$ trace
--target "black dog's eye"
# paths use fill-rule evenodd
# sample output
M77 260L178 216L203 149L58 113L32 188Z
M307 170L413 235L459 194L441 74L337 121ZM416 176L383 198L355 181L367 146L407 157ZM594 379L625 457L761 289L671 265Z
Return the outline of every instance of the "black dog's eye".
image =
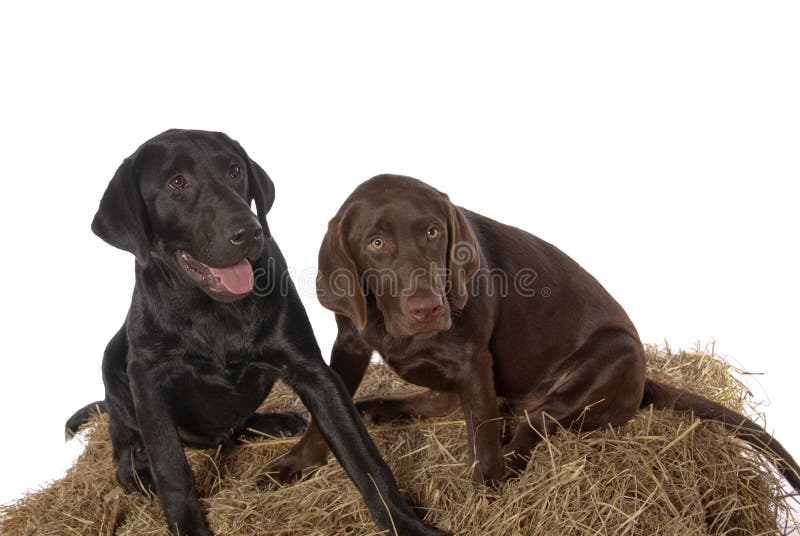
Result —
M235 165L232 165L229 171L229 175L232 179L236 179L240 178L241 174L241 169L239 165L233 164Z
M375 238L369 243L368 247L373 250L377 251L384 247L384 241L380 238Z
M430 239L435 239L439 237L440 233L439 229L435 227L430 227L432 228L428 229L427 234Z
M182 190L186 186L187 182L185 178L181 175L177 175L171 179L168 183L168 187L173 190Z

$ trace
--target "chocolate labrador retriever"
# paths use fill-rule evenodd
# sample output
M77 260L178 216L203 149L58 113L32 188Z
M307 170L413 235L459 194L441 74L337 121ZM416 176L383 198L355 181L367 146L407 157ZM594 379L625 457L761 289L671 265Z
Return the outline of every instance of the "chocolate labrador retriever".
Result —
M319 252L319 302L336 313L338 332L330 364L342 377L350 393L355 393L374 350L405 380L430 390L405 396L367 398L356 405L370 422L404 416L439 416L461 407L467 424L467 446L475 480L488 483L511 477L524 467L527 456L541 437L564 425L588 430L626 423L638 408L649 406L691 411L702 418L719 420L757 448L771 451L781 459L779 468L795 489L800 489L800 467L777 441L751 420L705 398L655 382L645 377L645 356L636 329L622 308L592 276L556 247L530 234L453 205L447 196L424 183L406 176L380 175L365 182L352 193L331 221ZM306 467L325 463L327 447L315 420L291 453L268 467L284 480L295 478ZM503 447L497 397L504 398L527 417Z
M105 242L135 254L135 288L126 321L106 347L102 368L106 399L79 410L66 424L73 434L95 406L108 412L117 480L127 490L152 489L160 500L170 531L181 536L211 535L203 521L192 474L183 451L183 445L205 448L229 445L249 427L269 435L291 434L304 430L306 421L294 414L255 413L278 377L295 389L348 474L361 491L377 526L403 534L438 535L443 533L425 526L404 501L391 473L365 429L342 381L324 362L298 294L288 276L286 262L269 231L266 216L274 201L274 184L238 143L221 133L172 129L147 141L123 162L108 185L91 228ZM255 200L257 216L249 209Z

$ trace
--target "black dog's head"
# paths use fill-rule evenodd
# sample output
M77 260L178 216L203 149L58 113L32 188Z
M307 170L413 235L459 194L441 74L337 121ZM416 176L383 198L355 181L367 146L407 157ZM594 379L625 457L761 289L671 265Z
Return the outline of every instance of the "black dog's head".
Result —
M138 263L144 268L155 259L169 264L215 300L232 301L248 295L253 288L253 271L248 259L258 258L268 231L266 216L274 200L274 186L263 169L251 160L239 144L223 133L176 129L167 131L147 141L122 163L108 185L92 224L92 231L109 244L134 254ZM254 199L256 203L258 218L249 209Z

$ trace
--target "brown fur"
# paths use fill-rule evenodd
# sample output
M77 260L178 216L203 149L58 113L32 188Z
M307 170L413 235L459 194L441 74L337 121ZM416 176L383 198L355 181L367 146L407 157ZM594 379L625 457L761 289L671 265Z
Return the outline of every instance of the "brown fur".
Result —
M645 378L645 356L638 334L627 314L597 280L556 247L524 231L452 205L447 196L414 178L383 174L366 181L353 192L330 223L320 251L319 300L335 313L339 331L330 362L352 393L356 391L374 349L403 379L432 391L403 397L373 397L356 403L363 415L373 422L403 416L437 416L461 406L467 422L469 463L475 462L474 479L484 482L498 481L519 472L532 446L558 426L578 426L585 430L624 424L643 405L694 411L698 416L722 421L756 447L770 450L786 461L779 468L795 489L800 489L799 466L776 440L749 419L695 394L673 389ZM295 478L304 467L325 463L327 453L324 441L313 421L304 437L288 455L278 462L283 478ZM528 418L505 445L501 444L498 398L506 399ZM442 308L418 321L410 313L409 296L426 296L439 293L447 296ZM396 286L387 292L388 282L368 276L376 272L394 274ZM351 292L342 292L341 281L346 281Z

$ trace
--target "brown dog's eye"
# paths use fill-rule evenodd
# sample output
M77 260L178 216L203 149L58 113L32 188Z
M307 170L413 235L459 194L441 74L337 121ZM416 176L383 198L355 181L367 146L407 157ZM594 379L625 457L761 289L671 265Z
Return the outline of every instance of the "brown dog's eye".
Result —
M187 183L185 179L182 175L178 175L169 180L168 187L173 190L181 190L185 187Z
M232 165L229 171L229 176L234 179L238 179L241 175L241 169L239 165Z
M430 227L432 228L428 229L427 234L430 239L435 239L439 237L440 231L435 227Z
M379 250L383 248L384 244L383 240L380 238L374 238L370 243L368 247L373 250Z

